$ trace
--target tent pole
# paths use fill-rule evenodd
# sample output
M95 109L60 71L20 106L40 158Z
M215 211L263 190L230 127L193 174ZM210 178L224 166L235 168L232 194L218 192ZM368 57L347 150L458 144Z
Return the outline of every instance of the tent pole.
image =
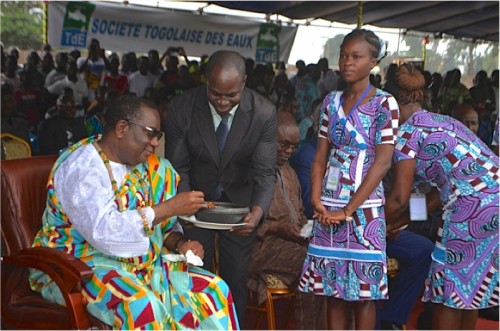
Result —
M397 50L397 58L399 58L400 43L401 41L401 28L399 28L398 31L398 35Z
M358 1L357 14L357 28L360 29L362 27L363 23L362 24L363 10L363 3L362 1Z
M42 41L43 45L47 44L48 42L48 5L46 1L42 2L43 9L42 28Z

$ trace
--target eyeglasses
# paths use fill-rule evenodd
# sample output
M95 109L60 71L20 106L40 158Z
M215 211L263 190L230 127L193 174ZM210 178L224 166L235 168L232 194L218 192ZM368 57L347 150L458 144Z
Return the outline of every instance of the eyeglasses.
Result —
M287 150L290 148L291 148L293 152L297 147L297 144L293 144L287 141L285 142L278 142L278 146L282 149Z
M163 132L156 129L148 126L144 126L135 122L130 120L126 120L127 122L138 126L143 128L146 132L150 140L156 138L159 140L161 139L164 133Z

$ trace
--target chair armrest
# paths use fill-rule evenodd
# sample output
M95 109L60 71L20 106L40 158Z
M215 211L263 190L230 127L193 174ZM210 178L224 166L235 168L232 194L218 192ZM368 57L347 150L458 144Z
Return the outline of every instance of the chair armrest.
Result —
M93 275L92 269L80 260L62 251L48 247L33 247L21 250L19 254L15 256L4 256L3 261L4 267L10 266L36 269L45 273L57 284L66 303L66 307L75 325L79 329L86 329L90 327L85 306L81 292L83 280L90 279Z

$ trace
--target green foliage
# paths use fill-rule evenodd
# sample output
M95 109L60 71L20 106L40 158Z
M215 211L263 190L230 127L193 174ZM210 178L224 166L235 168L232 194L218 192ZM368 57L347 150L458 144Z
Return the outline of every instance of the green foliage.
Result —
M42 24L42 14L43 10L41 2L35 1L1 1L1 26L1 39L5 47L16 46L21 49L39 49L42 44L42 35L43 31Z

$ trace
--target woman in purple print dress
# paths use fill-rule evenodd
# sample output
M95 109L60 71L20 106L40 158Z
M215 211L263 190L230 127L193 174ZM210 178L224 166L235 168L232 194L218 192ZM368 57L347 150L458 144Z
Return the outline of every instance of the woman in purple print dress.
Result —
M316 221L313 227L313 237L310 242L299 285L301 291L327 296L328 329L348 329L352 307L355 318L355 327L359 329L375 329L375 300L387 299L387 278L386 274L384 198L381 180L390 167L399 121L399 112L397 102L393 96L370 85L369 78L370 71L385 55L384 44L372 31L355 29L345 37L340 50L339 65L342 75L348 86L346 90L329 93L323 102L319 138L311 172L311 201Z
M465 329L474 330L477 317L478 309L498 306L499 284L498 274L499 256L499 236L498 232L499 210L498 157L476 136L460 122L450 117L428 112L422 109L420 103L423 97L424 76L410 65L403 65L397 70L396 81L400 89L397 96L401 111L401 122L394 157L394 183L386 204L387 226L388 230L401 226L397 221L408 205L413 179L430 180L437 184L443 206L443 215L428 277L426 281L423 301L437 303L433 315L433 329Z

